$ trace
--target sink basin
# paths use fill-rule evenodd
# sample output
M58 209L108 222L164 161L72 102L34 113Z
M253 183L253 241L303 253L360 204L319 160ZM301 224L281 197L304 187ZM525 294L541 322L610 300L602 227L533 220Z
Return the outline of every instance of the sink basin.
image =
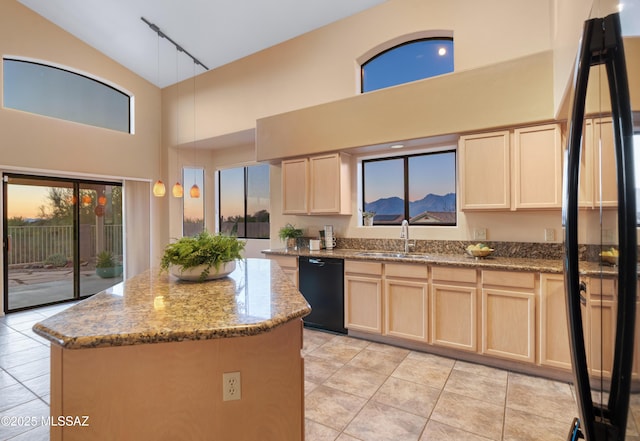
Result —
M426 259L430 257L430 256L423 254L418 254L395 252L362 252L357 254L357 256L362 257L377 257L400 258L422 258Z

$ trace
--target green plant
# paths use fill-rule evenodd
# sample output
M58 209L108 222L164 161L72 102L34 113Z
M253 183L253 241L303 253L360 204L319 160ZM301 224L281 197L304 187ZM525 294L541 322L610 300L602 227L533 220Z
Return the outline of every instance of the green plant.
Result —
M223 263L229 262L242 258L241 253L244 249L246 243L233 236L228 236L221 233L217 234L212 234L206 231L204 231L193 237L183 237L173 243L169 244L165 247L160 266L163 271L167 271L171 265L178 266L183 270L203 265L206 265L199 277L201 282L207 278L212 267L217 271Z
M99 253L96 257L96 268L111 268L116 266L116 262L112 253L106 250Z
M57 253L58 254L53 254L47 257L45 261L45 264L50 265L56 267L62 267L66 265L67 263L67 259L64 255Z
M291 238L298 238L303 236L303 230L297 228L293 225L291 223L287 223L286 225L279 230L279 235L280 239L285 240Z

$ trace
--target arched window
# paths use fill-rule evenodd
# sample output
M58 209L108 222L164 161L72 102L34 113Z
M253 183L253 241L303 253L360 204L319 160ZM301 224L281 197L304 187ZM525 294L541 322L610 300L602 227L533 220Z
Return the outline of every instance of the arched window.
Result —
M438 37L434 38L423 38L410 41L394 46L379 53L361 64L361 89L363 93L452 72L454 68L453 59L453 38Z
M83 74L39 62L5 58L3 62L4 92L4 107L32 113L129 133L133 133L132 114L131 104L133 99L130 95L112 86Z

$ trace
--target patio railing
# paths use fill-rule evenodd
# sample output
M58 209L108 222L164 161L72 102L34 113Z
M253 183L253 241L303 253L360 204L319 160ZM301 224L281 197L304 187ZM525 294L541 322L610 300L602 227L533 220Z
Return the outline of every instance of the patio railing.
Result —
M73 226L8 226L9 245L8 252L8 264L45 263L52 255L60 255L69 260L73 260L74 239ZM80 230L80 260L88 260L96 256L98 250L97 229L96 225L81 225ZM117 256L122 255L122 225L106 225L102 228L102 250L110 251Z

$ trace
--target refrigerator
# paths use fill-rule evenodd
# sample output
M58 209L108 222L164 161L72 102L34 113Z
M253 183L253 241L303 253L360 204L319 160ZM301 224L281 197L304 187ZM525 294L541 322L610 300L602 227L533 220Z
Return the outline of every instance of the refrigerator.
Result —
M640 438L640 398L638 394L638 313L637 290L638 282L636 176L634 145L634 115L630 91L630 82L637 90L640 76L628 73L629 51L625 51L625 45L639 38L633 25L640 25L639 1L595 1L593 5L590 18L585 22L576 60L565 154L563 185L564 269L569 342L578 415L569 425L567 440L614 441ZM640 103L635 103L636 133L640 133L638 114ZM585 188L592 188L591 198L585 196ZM591 333L595 322L599 325L598 333ZM602 287L605 283L614 290L608 293ZM585 184L592 177L591 187Z

